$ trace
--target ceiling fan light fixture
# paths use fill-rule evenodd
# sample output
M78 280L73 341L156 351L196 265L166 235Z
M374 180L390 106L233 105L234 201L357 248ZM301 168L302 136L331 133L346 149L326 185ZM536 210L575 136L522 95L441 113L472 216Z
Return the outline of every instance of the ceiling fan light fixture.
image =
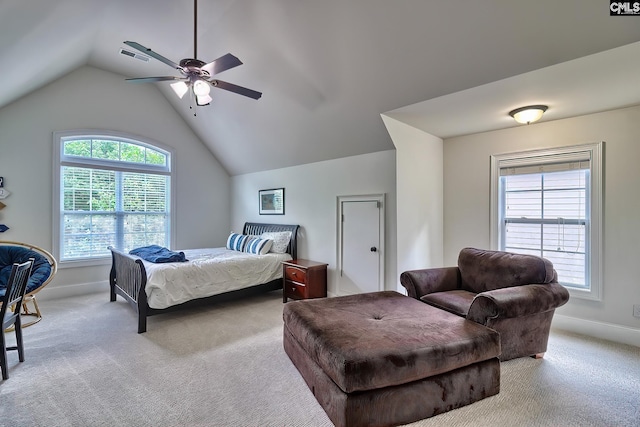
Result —
M209 83L208 83L203 80L196 80L193 84L193 91L195 96L196 94L196 97L200 97L207 96L210 92L210 88L211 90Z
M212 100L213 100L211 96L207 94L203 95L196 96L196 103L198 106L202 106L209 105Z
M524 124L529 124L537 121L541 118L543 114L549 107L545 105L532 105L515 109L509 112L509 115L514 118L516 122Z
M188 86L185 82L181 81L173 83L169 85L171 86L171 87L179 98L182 99L185 94L186 94L188 90Z

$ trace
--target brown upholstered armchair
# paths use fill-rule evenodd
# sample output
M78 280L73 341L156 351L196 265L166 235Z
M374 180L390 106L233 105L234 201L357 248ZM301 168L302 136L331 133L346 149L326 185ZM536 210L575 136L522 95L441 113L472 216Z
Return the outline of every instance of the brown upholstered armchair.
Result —
M465 248L460 252L457 267L438 268L407 271L401 274L400 280L410 296L431 305L469 319L498 331L501 337L502 361L525 356L541 357L547 348L548 337L554 310L568 301L569 293L557 280L557 274L551 262L542 257L470 248Z

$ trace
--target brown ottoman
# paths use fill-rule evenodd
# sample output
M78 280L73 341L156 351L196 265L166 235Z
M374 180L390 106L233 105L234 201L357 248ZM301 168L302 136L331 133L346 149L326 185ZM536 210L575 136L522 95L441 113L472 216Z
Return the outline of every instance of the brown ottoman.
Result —
M393 291L386 291L332 298L294 301L284 305L284 349L335 426L387 426L409 423L460 407L498 393L500 372L498 357L500 353L499 334L491 329Z

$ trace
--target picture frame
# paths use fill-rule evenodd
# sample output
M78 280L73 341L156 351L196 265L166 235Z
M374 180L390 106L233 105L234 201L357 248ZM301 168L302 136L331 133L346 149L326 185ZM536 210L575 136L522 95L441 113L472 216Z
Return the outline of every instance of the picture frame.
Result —
M259 215L284 215L285 211L285 199L284 188L271 189L259 190Z

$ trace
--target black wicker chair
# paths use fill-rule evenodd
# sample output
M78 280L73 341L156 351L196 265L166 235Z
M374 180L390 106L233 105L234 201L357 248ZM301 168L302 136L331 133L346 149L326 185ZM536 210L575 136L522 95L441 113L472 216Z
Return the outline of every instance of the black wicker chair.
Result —
M9 378L7 352L9 350L17 350L20 362L24 362L24 352L22 336L22 329L20 313L24 299L27 286L34 262L33 258L21 264L17 263L13 264L0 311L0 319L2 319L2 332L0 335L0 345L1 349L0 358L0 363L2 374L2 379L5 380ZM7 347L6 343L4 330L13 326L16 337L16 346Z
M32 258L34 259L31 276L28 283L24 302L22 306L22 314L30 319L22 324L23 327L28 327L38 322L43 318L35 297L35 294L44 288L53 278L57 271L57 262L51 253L37 246L27 243L8 241L0 241L0 298L2 298L11 267L15 263L22 263ZM28 307L30 303L33 308Z

